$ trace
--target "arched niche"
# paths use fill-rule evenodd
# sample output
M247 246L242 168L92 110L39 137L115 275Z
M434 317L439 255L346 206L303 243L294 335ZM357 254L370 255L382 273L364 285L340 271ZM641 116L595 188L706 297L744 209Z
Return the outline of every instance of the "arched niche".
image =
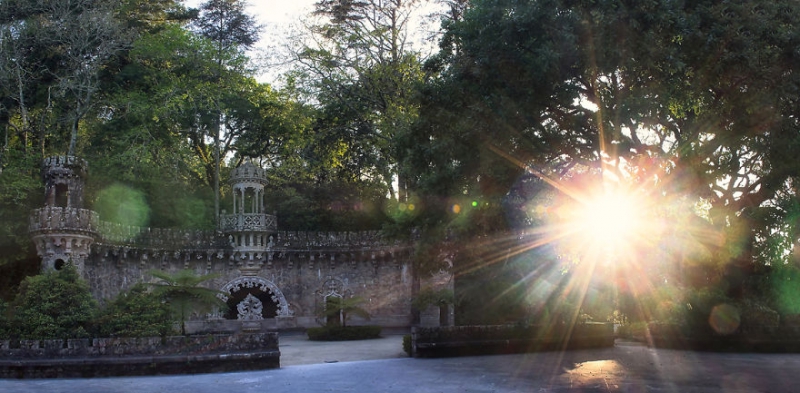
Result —
M277 304L276 316L291 316L292 314L287 301L277 285L270 281L258 276L243 276L229 282L221 288L222 294L217 295L220 299L227 303L231 296L244 289L257 289L263 293L271 293L272 300Z

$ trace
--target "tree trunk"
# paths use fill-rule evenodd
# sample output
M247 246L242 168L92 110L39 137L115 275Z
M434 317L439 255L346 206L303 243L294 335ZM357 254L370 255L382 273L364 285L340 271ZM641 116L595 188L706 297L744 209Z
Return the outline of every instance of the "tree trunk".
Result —
M68 153L69 156L74 156L76 153L76 149L78 134L78 128L80 117L79 113L81 112L80 103L76 110L75 118L71 125L71 132L69 148Z
M221 121L218 107L216 113L214 136L214 173L213 177L214 197L214 218L215 226L219 229L220 205L220 132L220 125Z

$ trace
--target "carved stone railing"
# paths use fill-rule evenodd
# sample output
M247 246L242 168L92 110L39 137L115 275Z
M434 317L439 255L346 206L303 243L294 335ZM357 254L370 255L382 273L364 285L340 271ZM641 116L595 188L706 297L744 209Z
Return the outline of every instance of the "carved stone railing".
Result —
M220 230L223 232L237 232L250 231L273 232L277 230L277 219L274 215L255 213L246 213L244 214L231 214L221 215L220 220Z
M29 220L29 230L31 234L65 232L75 232L83 234L93 235L97 233L101 224L98 213L87 209L83 209L67 207L59 207L47 206L47 207L36 209L31 213Z
M98 213L91 210L63 207L44 207L33 211L30 217L30 233L35 235L47 233L70 232L93 236L97 245L124 246L155 249L221 249L231 246L227 236L220 236L213 231L156 228L129 226L110 222L100 221ZM264 245L267 249L290 249L299 250L322 249L350 249L383 248L398 244L395 240L385 238L381 231L339 232L286 231L278 232L275 216L263 214L245 214L243 215L224 215L222 221L223 233L247 231L260 231L271 232L269 243Z
M362 248L385 247L391 246L396 244L395 240L385 238L381 231L338 232L320 232L300 231L298 232L291 231L287 232L277 232L273 240L274 246L279 248L298 249L331 248Z
M86 176L86 171L88 164L86 160L73 156L51 156L44 159L42 163L42 172L50 176L55 176L64 175L69 176L76 175L82 177Z
M176 229L156 228L129 226L115 223L101 221L98 230L98 243L110 245L128 245L146 248L165 249L199 249L216 248L223 245L223 239L216 236L213 231L190 230Z

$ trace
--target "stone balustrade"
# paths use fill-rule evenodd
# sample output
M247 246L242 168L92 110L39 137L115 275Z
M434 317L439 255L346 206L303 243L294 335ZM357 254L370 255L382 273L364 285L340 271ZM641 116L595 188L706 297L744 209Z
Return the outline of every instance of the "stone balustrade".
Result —
M212 231L190 230L167 228L157 228L130 226L108 222L100 222L98 243L109 245L133 246L145 248L166 249L180 248L185 249L200 249L215 248L223 246L219 237Z
M86 175L86 169L88 165L87 161L78 157L72 156L51 156L44 159L42 163L42 169L43 173L54 174L65 174L72 175L74 171L76 174L82 177Z
M29 232L34 233L61 232L76 232L84 234L92 234L97 233L101 224L98 213L87 209L64 207L47 206L43 208L35 209L30 216L29 227Z
M273 240L276 247L291 249L339 248L377 248L390 246L395 244L393 240L388 239L384 237L381 231L338 232L337 232L287 231L283 232L278 232Z
M226 214L220 216L220 228L222 232L240 232L249 231L272 232L277 231L277 218L273 215L257 213L246 213L242 214Z
M34 210L31 215L29 231L33 234L58 233L70 232L92 236L98 245L135 247L149 249L224 249L230 247L230 242L227 237L211 231L141 227L124 225L100 220L98 213L87 209L48 206ZM341 232L285 231L278 232L275 216L262 214L223 215L223 232L252 231L262 231L271 233L265 249L286 249L299 250L383 248L395 245L395 241L384 237L381 231Z

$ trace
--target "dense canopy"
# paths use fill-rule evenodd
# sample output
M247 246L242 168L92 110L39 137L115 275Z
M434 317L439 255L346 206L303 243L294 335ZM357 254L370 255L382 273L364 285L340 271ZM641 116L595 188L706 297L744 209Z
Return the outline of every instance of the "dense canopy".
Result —
M195 11L173 0L6 1L0 4L0 265L34 259L26 232L27 213L42 203L37 167L43 156L77 154L90 161L89 207L103 210L103 197L129 189L148 209L137 225L210 229L226 203L225 173L248 157L267 168L271 180L268 201L284 229L309 230L383 229L398 236L416 236L416 275L452 266L456 275L456 302L464 319L520 320L545 310L555 316L559 304L612 304L593 317L636 312L621 296L600 301L610 286L631 297L649 295L655 304L685 304L695 290L740 302L747 299L789 314L800 311L789 299L800 290L789 281L798 276L800 140L800 8L791 0L769 1L483 0L434 2L442 8L438 51L430 57L411 44L415 18L430 1L320 1L292 44L292 68L279 88L262 82L247 49L256 43L259 29L238 0L210 0Z

